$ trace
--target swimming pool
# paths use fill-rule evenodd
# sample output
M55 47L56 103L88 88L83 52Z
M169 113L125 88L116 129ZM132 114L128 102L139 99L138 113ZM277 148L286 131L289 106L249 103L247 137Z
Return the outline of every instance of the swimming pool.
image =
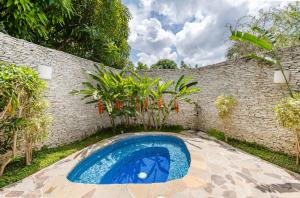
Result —
M145 183L159 183L181 178L187 174L191 161L189 152L186 146L182 140L174 136L166 135L139 135L137 136L129 137L118 140L109 145L98 150L77 164L67 177L70 181L78 183L95 184L108 184Z

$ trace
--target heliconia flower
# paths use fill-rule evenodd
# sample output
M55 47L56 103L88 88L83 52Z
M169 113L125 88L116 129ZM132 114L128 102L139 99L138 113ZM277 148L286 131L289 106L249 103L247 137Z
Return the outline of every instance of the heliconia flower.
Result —
M98 110L99 114L102 114L104 111L103 104L102 100L99 100L98 103Z
M119 100L116 100L115 105L115 109L120 110L123 108L123 102Z
M157 102L158 108L161 109L163 108L164 102L162 97L160 97Z
M179 105L177 101L175 99L174 101L174 108L177 114L178 112L179 114Z
M141 112L141 107L140 103L136 103L136 108L138 112Z
M148 109L149 104L149 100L147 96L144 100L144 107L142 108L147 109Z

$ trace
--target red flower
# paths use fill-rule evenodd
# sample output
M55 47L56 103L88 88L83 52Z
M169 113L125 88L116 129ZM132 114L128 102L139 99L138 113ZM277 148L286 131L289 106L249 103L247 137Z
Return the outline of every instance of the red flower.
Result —
M174 101L174 108L177 114L178 112L179 114L179 105L177 101L175 99Z
M102 100L99 100L98 103L98 110L99 114L102 114L104 112L104 108Z
M161 109L163 108L164 102L162 97L160 97L157 102L158 108Z

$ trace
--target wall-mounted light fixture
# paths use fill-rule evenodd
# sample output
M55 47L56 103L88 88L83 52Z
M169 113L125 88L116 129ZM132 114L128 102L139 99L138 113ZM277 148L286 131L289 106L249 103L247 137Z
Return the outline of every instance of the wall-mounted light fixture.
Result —
M278 84L282 84L287 82L286 81L284 77L285 74L285 76L286 78L289 83L290 75L290 71L288 70L284 70L284 71L282 74L282 71L280 70L276 70L278 71L274 71L274 83ZM284 75L283 74L284 73Z
M43 65L39 65L41 66L38 66L38 70L39 76L41 79L50 80L52 77L52 67L47 66Z

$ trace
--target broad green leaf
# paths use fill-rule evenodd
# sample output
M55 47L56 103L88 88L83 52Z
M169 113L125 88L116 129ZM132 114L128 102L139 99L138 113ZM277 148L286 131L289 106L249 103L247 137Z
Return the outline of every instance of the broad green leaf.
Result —
M231 36L230 37L231 40L243 41L244 42L249 42L254 45L258 47L269 51L273 49L273 47L271 43L270 43L266 40L262 38L258 38L258 37L252 34L245 32L237 31L233 31Z

